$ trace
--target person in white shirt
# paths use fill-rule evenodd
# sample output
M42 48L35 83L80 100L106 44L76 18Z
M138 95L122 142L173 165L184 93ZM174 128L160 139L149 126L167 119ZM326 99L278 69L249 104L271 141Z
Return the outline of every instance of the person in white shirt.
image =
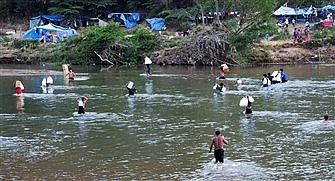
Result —
M87 97L83 96L82 96L77 99L78 103L78 114L85 114L85 106L88 99Z

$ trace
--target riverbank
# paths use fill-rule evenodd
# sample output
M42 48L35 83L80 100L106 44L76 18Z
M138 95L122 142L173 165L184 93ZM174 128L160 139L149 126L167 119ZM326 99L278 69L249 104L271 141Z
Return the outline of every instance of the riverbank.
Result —
M335 46L330 43L328 43L334 41L329 38L316 39L299 43L294 48L292 45L292 40L272 40L266 41L264 40L259 43L255 43L248 58L249 62L246 64L285 64L308 63L335 63ZM171 48L166 48L152 53L150 56L154 64L163 65L186 65L215 66L223 63L227 63L231 65L239 65L239 63L232 61L229 62L224 59L224 45L216 43L216 39L225 36L225 33L221 31L204 31L206 32L193 35L187 40L176 46ZM40 44L33 48L26 46L22 48L14 48L15 41L0 42L0 64L39 64L44 63L43 55L47 52L52 53L57 44ZM8 36L9 39L18 38L18 34ZM162 42L165 38L161 36ZM211 56L211 60L207 58Z

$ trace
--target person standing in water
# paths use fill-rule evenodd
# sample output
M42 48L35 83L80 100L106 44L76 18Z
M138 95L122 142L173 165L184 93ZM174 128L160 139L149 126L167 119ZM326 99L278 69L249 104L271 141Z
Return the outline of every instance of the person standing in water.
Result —
M326 124L330 123L329 116L327 115L325 115L323 120L321 122L322 124Z
M53 79L49 74L46 79L46 87L49 87L53 85Z
M126 87L128 91L128 95L130 96L135 94L136 93L136 89L134 83L135 82L129 81L126 86Z
M74 78L76 75L70 67L69 71L65 76L66 78L67 76L69 80L74 80Z
M225 64L222 64L220 67L220 75L219 79L225 79L225 72L228 72L229 71L229 67Z
M78 114L85 114L85 109L86 103L88 99L87 97L83 96L82 96L77 99L78 103Z
M146 72L148 78L151 74L151 70L150 66L152 63L152 62L150 58L146 56L144 62L144 63L146 66L147 69Z
M221 133L220 129L217 129L215 132L214 138L213 136L212 139L209 152L210 154L214 145L214 151L215 163L219 163L217 162L223 163L224 161L224 145L227 145L228 143L228 142Z
M246 96L246 97L248 101L247 106L245 108L245 114L252 114L252 102L250 100L249 96Z
M14 84L15 89L17 94L19 95L23 93L24 87L21 81L20 80L16 80Z
M226 89L226 88L222 82L218 85L216 83L216 90L220 92L224 92Z
M280 69L281 79L282 83L289 81L288 80L287 76L286 75L283 70L284 69Z
M268 77L267 74L263 74L262 85L264 87L269 87L271 84L271 82Z

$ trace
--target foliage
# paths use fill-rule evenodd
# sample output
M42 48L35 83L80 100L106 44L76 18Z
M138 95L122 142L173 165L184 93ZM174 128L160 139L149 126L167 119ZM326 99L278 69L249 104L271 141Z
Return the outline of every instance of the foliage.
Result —
M91 27L85 31L79 36L72 36L66 41L59 44L58 48L46 57L48 61L58 60L73 64L99 64L103 63L95 53L96 52L104 58L118 65L124 65L131 66L136 64L144 54L156 50L159 46L159 42L157 36L142 27L139 27L131 31L126 31L125 29L119 28L117 24L112 23L105 27L97 26Z
M316 38L320 38L333 37L334 39L335 35L335 27L320 27L318 31L312 31L312 37Z
M38 47L39 42L36 40L24 40L14 39L12 43L12 47L17 48L27 48L34 49Z
M166 21L167 27L178 27L176 28L180 31L184 31L190 28L192 19L192 13L193 9L179 9L177 10L167 10L160 12L157 16L165 19Z
M324 6L332 3L332 1L328 0L298 0L292 1L282 0L278 0L277 3L277 7L279 7L283 5L284 3L288 2L288 7L310 7L312 5L316 7L322 7Z
M162 48L170 48L175 47L179 45L187 40L191 39L190 38L190 36L180 36L182 37L168 39L163 41L161 47Z
M232 0L228 0L227 5L232 6L231 8L239 9L239 16L235 18L235 21L230 20L223 22L228 30L229 34L227 40L225 40L227 45L226 50L227 53L226 58L240 63L247 62L248 55L250 54L250 50L254 43L258 43L260 39L264 38L265 34L271 34L276 32L276 28L273 20L270 16L275 5L275 0L257 0L251 1L245 0L241 0L239 4L234 4Z

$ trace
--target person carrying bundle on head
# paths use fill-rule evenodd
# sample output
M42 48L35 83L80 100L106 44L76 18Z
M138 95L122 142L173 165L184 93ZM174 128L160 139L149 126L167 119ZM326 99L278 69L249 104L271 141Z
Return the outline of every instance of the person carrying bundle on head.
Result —
M134 83L135 82L129 81L126 86L126 87L128 91L128 95L130 96L135 94L136 93L136 89Z
M271 84L271 82L268 77L267 74L263 74L262 85L264 87L269 87Z
M222 64L220 67L220 75L219 79L225 79L225 73L228 72L229 72L229 68L226 64Z

